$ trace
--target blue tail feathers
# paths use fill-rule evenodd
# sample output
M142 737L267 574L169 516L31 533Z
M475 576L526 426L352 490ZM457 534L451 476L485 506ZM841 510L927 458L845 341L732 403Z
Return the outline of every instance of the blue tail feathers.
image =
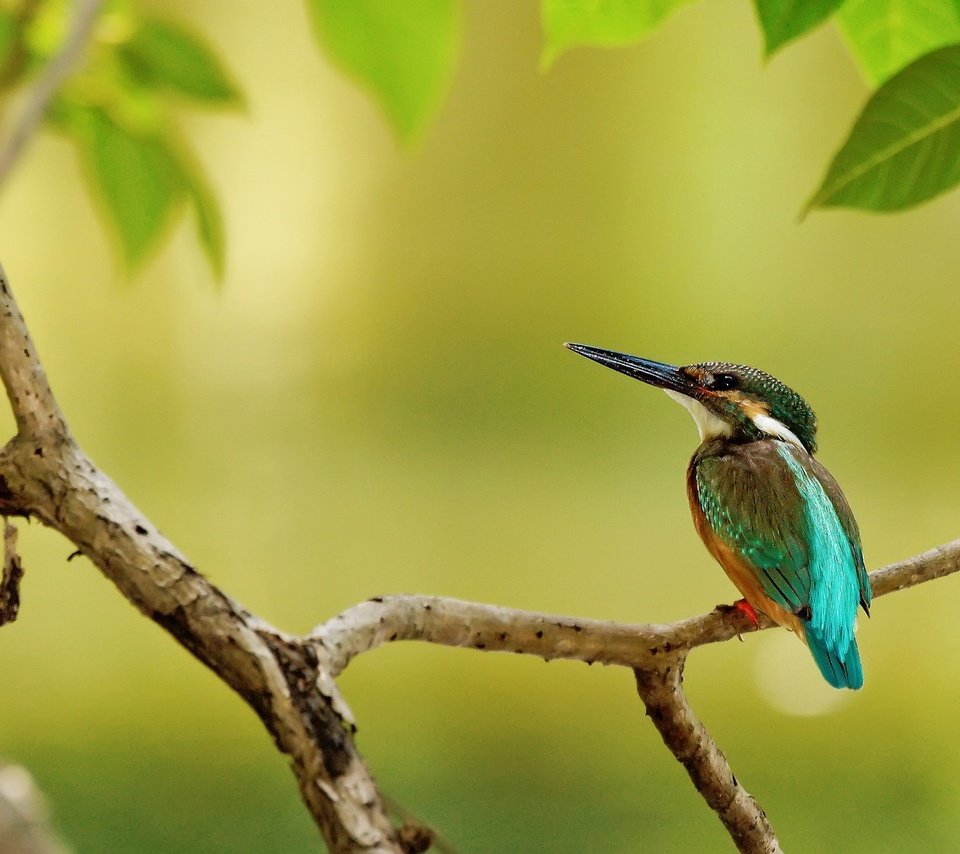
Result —
M858 689L862 687L864 679L859 652L855 638L851 638L844 655L840 657L838 650L829 648L820 633L811 623L806 623L806 641L815 661L826 680L835 688L843 688Z

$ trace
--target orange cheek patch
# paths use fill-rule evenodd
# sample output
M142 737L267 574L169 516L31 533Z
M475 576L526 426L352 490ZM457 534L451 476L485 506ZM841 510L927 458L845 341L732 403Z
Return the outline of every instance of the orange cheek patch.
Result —
M748 398L739 393L735 393L731 398L751 420L758 416L770 416L770 407L765 403Z

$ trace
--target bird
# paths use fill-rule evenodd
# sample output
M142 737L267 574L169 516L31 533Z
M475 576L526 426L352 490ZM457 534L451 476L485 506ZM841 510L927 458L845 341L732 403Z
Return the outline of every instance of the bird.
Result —
M690 460L686 473L687 493L695 528L707 549L745 598L734 605L759 625L758 611L804 640L825 680L835 688L860 689L864 675L855 633L858 605L869 616L871 593L857 522L836 480L815 457L817 422L813 410L799 394L766 372L745 365L716 361L677 366L576 343L565 343L567 348L600 364L662 390L689 411L698 429L701 443Z

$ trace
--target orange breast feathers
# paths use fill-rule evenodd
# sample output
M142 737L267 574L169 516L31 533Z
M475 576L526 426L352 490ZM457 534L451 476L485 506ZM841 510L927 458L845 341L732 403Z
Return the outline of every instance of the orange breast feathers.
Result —
M710 553L721 566L729 578L753 608L765 614L778 624L797 634L801 639L805 640L804 626L798 617L775 602L764 592L754 567L742 556L724 542L720 538L709 524L701 508L692 466L687 478L688 498L696 531Z

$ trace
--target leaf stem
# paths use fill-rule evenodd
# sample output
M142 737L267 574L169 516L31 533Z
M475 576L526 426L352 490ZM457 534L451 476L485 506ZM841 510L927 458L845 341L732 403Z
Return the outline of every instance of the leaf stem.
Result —
M68 33L60 49L47 64L28 97L24 108L11 133L0 148L0 188L3 185L27 144L38 128L52 99L82 60L103 0L76 0L75 13Z

